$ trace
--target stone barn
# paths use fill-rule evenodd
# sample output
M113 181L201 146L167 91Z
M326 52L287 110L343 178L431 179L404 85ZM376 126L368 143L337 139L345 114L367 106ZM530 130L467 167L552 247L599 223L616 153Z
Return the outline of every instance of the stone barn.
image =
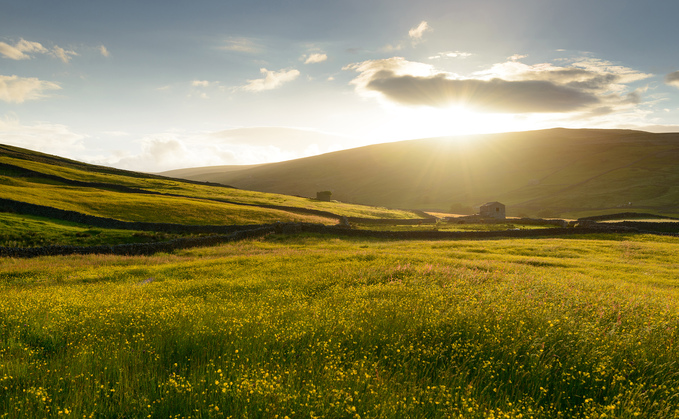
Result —
M331 200L332 192L330 191L321 191L316 193L316 199L320 201L329 201Z
M485 218L502 219L506 219L506 214L505 205L499 202L490 202L485 204L480 207L480 216Z

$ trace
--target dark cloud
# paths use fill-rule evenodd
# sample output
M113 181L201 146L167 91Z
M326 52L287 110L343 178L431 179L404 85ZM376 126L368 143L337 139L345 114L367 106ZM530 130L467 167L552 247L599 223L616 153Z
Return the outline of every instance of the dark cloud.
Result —
M668 84L673 85L679 87L679 71L675 71L675 72L668 74L665 78L665 82Z
M529 80L509 81L497 78L490 80L468 79L460 80L447 78L445 74L439 74L427 77L407 75L398 75L389 69L374 72L364 88L382 93L386 97L396 102L407 105L422 105L436 107L442 107L458 104L481 111L507 113L572 112L601 102L593 93L585 92L586 88L577 88L566 85L559 85L547 80Z

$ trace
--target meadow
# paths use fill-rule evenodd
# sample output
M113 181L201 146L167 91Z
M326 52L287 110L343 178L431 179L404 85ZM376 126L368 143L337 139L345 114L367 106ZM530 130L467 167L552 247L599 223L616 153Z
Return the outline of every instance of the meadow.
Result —
M635 418L679 418L679 291L678 237L604 234L553 239L466 241L384 241L311 235L273 235L265 238L145 257L79 256L0 260L0 417L185 418Z

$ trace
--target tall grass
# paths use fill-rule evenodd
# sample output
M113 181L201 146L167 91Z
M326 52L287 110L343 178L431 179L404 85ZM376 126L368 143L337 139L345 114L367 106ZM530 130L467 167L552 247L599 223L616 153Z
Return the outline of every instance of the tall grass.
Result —
M524 418L616 417L679 418L678 276L677 239L640 236L602 236L596 239L555 239L437 242L385 242L312 236L272 238L147 257L84 256L1 261L0 272L0 417L325 417L332 418L401 417Z

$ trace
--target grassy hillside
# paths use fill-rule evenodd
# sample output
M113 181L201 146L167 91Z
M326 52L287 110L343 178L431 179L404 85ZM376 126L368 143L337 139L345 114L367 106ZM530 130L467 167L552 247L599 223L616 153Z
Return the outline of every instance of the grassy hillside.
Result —
M604 235L592 238L433 242L386 242L318 237L274 236L259 240L147 257L83 256L0 260L0 414L6 418L74 417L427 418L678 418L679 312L677 238Z
M367 206L318 201L299 197L249 191L227 187L114 169L86 164L9 146L0 146L0 197L17 201L119 220L202 225L254 224L293 221L336 223L336 218L306 214L295 208L325 211L342 216L374 218L419 218L415 213Z
M105 244L112 245L127 243L141 243L165 240L176 237L176 235L164 233L95 228L80 224L27 215L0 213L0 246L9 247L34 247L54 245L64 245L85 246Z
M253 190L312 196L319 190L333 190L333 196L340 200L392 207L449 210L454 204L457 208L477 206L485 202L497 200L507 204L509 215L556 215L574 217L625 211L635 211L679 215L679 134L660 134L623 130L579 130L554 129L541 131L418 140L375 145L291 161L243 168L240 172L232 167L221 173L212 168L193 169L188 178L229 184Z

